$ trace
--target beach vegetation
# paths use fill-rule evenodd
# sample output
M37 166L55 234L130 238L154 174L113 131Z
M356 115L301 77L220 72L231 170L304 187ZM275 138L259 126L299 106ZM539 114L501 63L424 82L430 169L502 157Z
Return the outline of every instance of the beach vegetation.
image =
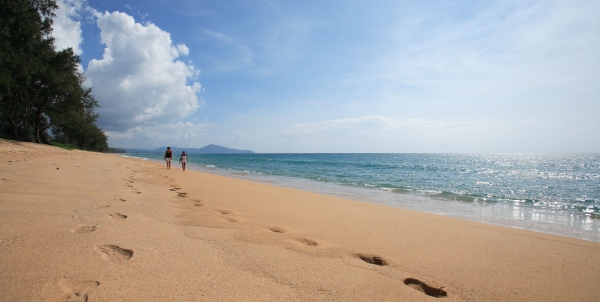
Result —
M68 150L72 150L77 148L76 147L71 145L67 145L56 142L52 142L51 145Z
M71 145L83 150L108 151L107 138L102 129L95 125L98 116L94 111L98 104L92 93L92 89L83 85L85 78L80 71L80 59L71 48L56 51L52 34L52 17L58 7L55 0L0 0L0 136L17 140L48 144L59 141L64 146Z

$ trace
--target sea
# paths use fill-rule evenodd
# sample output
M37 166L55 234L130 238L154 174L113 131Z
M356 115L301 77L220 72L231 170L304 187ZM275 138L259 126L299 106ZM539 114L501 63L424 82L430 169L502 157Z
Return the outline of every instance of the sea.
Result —
M294 188L333 196L485 223L600 242L600 154L365 154L189 154L188 169ZM163 154L140 154L122 155L163 162ZM174 154L173 167L180 167L176 160L180 154Z

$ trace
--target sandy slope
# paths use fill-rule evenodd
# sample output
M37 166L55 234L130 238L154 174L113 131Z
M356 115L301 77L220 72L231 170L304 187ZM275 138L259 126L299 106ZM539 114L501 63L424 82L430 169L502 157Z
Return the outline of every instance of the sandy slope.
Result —
M0 301L7 301L184 301L237 301L328 300L351 301L424 301L437 299L426 294L437 295L447 291L446 301L550 301L600 301L600 244L579 240L499 227L347 200L191 171L182 172L175 162L171 171L159 164L104 154L64 150L52 147L0 140Z

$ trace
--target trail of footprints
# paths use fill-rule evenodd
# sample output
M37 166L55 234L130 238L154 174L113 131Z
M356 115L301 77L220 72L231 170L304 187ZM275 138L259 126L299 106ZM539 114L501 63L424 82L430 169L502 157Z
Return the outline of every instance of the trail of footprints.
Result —
M130 249L123 248L119 246L110 244L94 246L94 249L102 254L103 259L119 262L127 261L133 257L134 251ZM402 281L406 286L410 287L426 295L437 298L443 298L447 296L447 292L442 287L438 288L430 286L424 282L414 278L407 278ZM390 266L390 263L382 257L377 255L356 253L353 256L369 264L377 266ZM67 301L87 301L87 293L70 291ZM80 225L71 231L74 233L89 233L93 232L98 228L95 226ZM320 246L318 242L309 238L299 237L295 237L296 241L307 246L314 247ZM178 197L187 198L187 192L180 192L181 188L176 185L171 185L170 191L175 192ZM131 188L134 193L142 194L133 187L135 173L130 175L129 179L125 185ZM119 213L109 213L108 215L113 218L119 220L127 219L127 215ZM281 234L286 233L285 229L278 227L270 227L269 230L274 233ZM193 206L198 207L203 207L203 200L199 199L192 199ZM226 216L233 213L228 210L215 210L219 213ZM237 222L235 218L227 217L228 222ZM100 283L96 281L87 281L94 283L96 287ZM163 176L171 182L174 181L167 176ZM126 199L118 199L125 203Z
M428 285L424 282L414 278L406 278L403 282L404 284L429 296L437 298L443 298L447 296L447 292L443 290L443 287L438 288L434 287ZM386 260L383 257L371 254L364 254L359 253L352 255L357 258L369 264L379 266L390 266L390 263ZM299 242L308 246L315 247L319 245L318 242L308 238L299 237L295 239ZM270 227L268 228L271 232L281 234L286 232L285 229L278 227ZM230 213L229 211L225 211L221 210L220 212L224 215L224 212Z
M62 293L57 295L55 293L50 295L51 300L75 301L80 301L84 302L88 301L89 292L93 290L101 284L97 281L81 281L62 278L52 282L48 282L44 287L43 291L51 287L58 287ZM134 251L130 249L123 248L113 244L93 246L96 251L100 252L103 259L119 262L126 261L133 257ZM97 226L93 225L78 225L78 227L71 230L73 233L86 234L91 233L97 230ZM124 185L131 188L134 193L140 194L142 193L133 187L135 173L132 173ZM117 220L123 220L127 218L127 215L119 213L108 213L109 216ZM94 208L101 209L108 209L111 204L100 204ZM119 202L126 202L126 199L118 198ZM121 167L120 163L116 166Z
M447 296L447 292L443 290L443 287L438 288L427 285L426 283L414 278L407 278L403 280L404 284L429 296L437 298L443 298ZM355 256L365 262L373 265L380 266L389 266L390 263L382 257L376 255L368 254L364 254L357 253Z
M130 249L123 248L119 246L111 244L104 245L100 245L93 247L96 251L100 252L103 259L121 262L129 260L133 255L134 251ZM125 184L128 187L132 188L132 192L138 194L142 193L133 186L136 173L134 172L130 174ZM116 220L124 220L128 218L128 216L121 213L114 212L112 213L107 213L110 217ZM122 202L126 202L126 199L121 198L117 199ZM129 166L124 168L129 169ZM93 226L94 230L97 227ZM120 163L118 166L120 167Z
M438 288L427 285L426 283L414 278L406 278L403 282L405 285L432 297L439 298L443 298L447 296L447 292L443 290L443 287ZM355 257L369 264L379 266L390 266L389 262L380 256L369 254L362 254L358 253L353 255ZM307 246L314 247L320 246L318 242L309 238L297 237L295 240ZM178 197L187 197L187 193L182 192L178 192L181 188L175 185L171 185L170 191L177 192ZM286 232L285 229L278 227L270 227L269 230L274 233L282 234ZM215 210L222 215L229 215L233 213L228 210L220 209L222 210ZM203 206L202 200L197 199L193 199L194 206ZM228 216L228 221L232 222L236 222L238 221Z
M133 186L134 180L134 178L136 174L137 173L133 172L126 181L125 186L130 187L132 192L138 194L142 194L142 192L138 190L138 189ZM129 169L129 167L125 167L128 169Z

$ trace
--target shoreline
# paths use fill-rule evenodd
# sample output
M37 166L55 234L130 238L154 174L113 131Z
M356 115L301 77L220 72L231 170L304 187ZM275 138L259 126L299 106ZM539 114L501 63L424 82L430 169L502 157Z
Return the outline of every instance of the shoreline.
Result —
M85 297L88 301L145 300L337 300L425 301L445 291L448 301L510 300L519 301L569 300L596 301L600 296L600 243L514 229L328 196L299 190L193 171L166 170L162 164L107 154L64 150L48 146L0 141L0 154L3 160L0 209L0 300L36 300L53 301L66 298Z
M504 227L542 233L595 242L600 242L600 232L590 231L583 228L583 220L588 220L593 218L560 210L560 215L555 214L556 210L552 209L503 204L492 204L478 205L461 202L455 200L416 194L402 194L385 191L373 192L368 192L370 188L355 187L332 183L324 183L309 179L285 176L258 174L251 171L228 170L224 168L207 167L191 163L186 167L190 170L217 175L301 190L334 197L347 199L414 211ZM532 221L531 217L548 217L567 217L571 220L560 224L556 223L558 219L549 218L545 221ZM135 156L134 154L118 154L124 157L142 159L162 164L161 160ZM530 220L524 219L509 219L505 216L507 212L515 213L519 211L519 216L530 217ZM600 220L592 220L592 230L600 226Z

